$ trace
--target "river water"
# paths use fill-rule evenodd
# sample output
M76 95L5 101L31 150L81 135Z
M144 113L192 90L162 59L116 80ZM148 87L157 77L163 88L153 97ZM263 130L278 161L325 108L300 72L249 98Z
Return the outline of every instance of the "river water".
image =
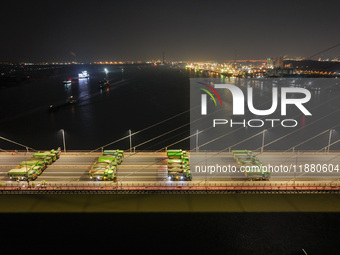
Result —
M92 150L128 135L130 129L132 133L132 146L139 150L152 150L161 148L187 136L189 132L185 127L159 139L137 146L146 141L187 123L189 118L189 112L184 113L189 109L189 80L186 73L182 70L161 66L156 67L145 65L105 66L99 65L77 66L69 66L67 70L55 76L37 80L24 85L0 90L0 128L1 136L35 149L44 149L62 147L62 134L61 129L65 129L66 146L68 150ZM69 86L64 86L63 81L71 77L76 77L82 70L87 70L90 75L90 79L80 79ZM54 112L48 111L50 105L56 105L65 102L70 95L79 100L76 104L63 107ZM129 149L130 145L128 138L107 148L116 148ZM0 141L0 149L24 149L8 142ZM99 81L106 78L110 81L111 87L99 90ZM178 116L135 135L135 133L178 114ZM104 68L108 68L109 74L104 73ZM184 144L178 144L182 146L189 146Z
M45 149L63 147L61 128L65 130L66 150L93 150L120 139L120 141L105 148L120 148L126 150L130 148L129 129L132 134L131 145L138 150L156 150L168 147L190 149L190 139L184 139L190 135L190 99L190 78L200 78L204 77L217 78L217 76L209 75L169 66L131 65L73 65L66 67L55 75L36 80L26 84L0 90L0 136L35 149ZM309 139L316 136L308 142L302 144L296 149L303 150L318 150L326 146L329 141L329 134L327 130L339 124L340 92L337 85L327 85L318 90L312 90L312 98L306 106L312 111L314 117L305 117L301 115L296 117L299 123L298 130L284 139L279 138L292 131L281 128L269 129L265 136L265 150L275 150L288 149ZM233 133L220 140L222 145L215 148L221 150L237 143L240 148L255 149L261 147L262 135L255 135L263 129L245 128ZM259 105L266 101L265 110L271 106L271 89L267 86L261 87L261 83L254 81L253 88L256 96L255 103ZM90 75L90 79L80 79L69 86L64 86L63 81L76 75L86 69ZM57 105L66 101L70 95L79 101L75 104L65 106L54 112L48 111L50 105ZM24 149L24 148L0 139L0 149ZM99 90L99 82L105 78L110 79L111 87ZM340 129L336 129L332 131L331 142L336 142L340 137ZM221 125L217 130L216 138L231 130ZM199 138L199 144L207 143L210 138L202 134ZM245 90L246 86L236 80L227 80ZM228 95L224 95L226 99L223 103L224 108L231 106L231 101L228 102ZM335 143L330 150L340 150L340 143ZM243 143L238 144L241 140L251 136L255 137ZM226 118L226 116L215 114L213 118ZM249 119L259 118L258 116L248 115ZM202 146L201 150L208 150L212 148ZM197 130L195 126L191 125L192 132ZM218 78L223 83L228 79ZM276 143L268 143L279 139ZM105 68L109 71L106 75Z

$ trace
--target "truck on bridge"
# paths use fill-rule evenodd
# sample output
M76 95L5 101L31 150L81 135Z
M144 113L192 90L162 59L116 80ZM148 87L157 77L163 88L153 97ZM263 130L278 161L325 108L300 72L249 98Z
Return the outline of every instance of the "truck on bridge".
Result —
M106 181L110 181L115 180L116 168L116 166L108 166L110 165L105 166L94 164L89 172L89 176L90 180L96 181L97 180Z
M28 159L23 161L18 165L22 166L26 165L35 166L39 166L44 170L46 169L47 165L44 161L38 158L39 159L35 158L30 158Z
M175 149L177 150L167 150L167 155L168 159L167 162L168 178L173 181L191 181L192 179L191 170L190 172L189 158L186 152L180 149Z
M52 164L54 162L52 157L47 155L48 154L41 153L37 153L33 155L34 160L35 159L44 161L44 163L46 163L48 165Z
M240 169L245 173L246 178L250 179L251 180L269 180L270 176L270 173L266 171L263 167L263 165L253 153L252 151L248 150L234 150L233 149L232 154L237 163L240 165Z
M124 157L124 151L122 150L116 149L118 150L104 150L103 152L103 156L112 156L116 157L117 161L122 162Z
M52 162L55 162L60 156L60 151L52 150L51 151L39 152L34 154L33 157L38 158L46 157L50 157L52 160Z
M247 163L243 165L243 167L245 174L246 177L252 180L269 180L270 176L270 173L265 170L262 166L262 164L251 163Z
M38 166L32 166L26 165L24 166L18 166L17 168L11 169L8 173L10 180L15 180L24 181L31 180L35 180L39 174L38 175L39 170L41 174L41 168Z

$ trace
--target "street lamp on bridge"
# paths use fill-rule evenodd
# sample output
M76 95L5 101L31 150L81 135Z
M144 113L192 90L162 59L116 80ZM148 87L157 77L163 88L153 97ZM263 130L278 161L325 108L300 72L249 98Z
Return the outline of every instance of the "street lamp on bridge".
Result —
M265 132L268 130L264 129L262 133L263 134L262 139L261 153L263 153L264 146Z
M64 129L59 130L62 132L63 140L63 144L64 152L66 155L66 148L65 135Z
M329 132L329 139L327 149L328 154L330 152L331 140L333 131L336 131L334 129L330 129Z

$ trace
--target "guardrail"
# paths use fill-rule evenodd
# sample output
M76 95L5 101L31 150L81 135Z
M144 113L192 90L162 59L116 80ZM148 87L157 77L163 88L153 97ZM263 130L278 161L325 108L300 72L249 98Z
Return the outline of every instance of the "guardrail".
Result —
M326 191L340 191L340 181L326 182L307 182L309 181L301 183L287 182L277 182L273 183L259 182L231 182L223 184L217 183L169 183L165 182L149 183L145 182L129 183L114 182L106 183L56 183L36 184L32 185L32 183L28 184L6 183L0 185L0 191L13 190L79 190L77 191L85 190L122 190L126 191L141 190L184 190L229 190L240 191L244 190L281 191L317 190Z
M330 152L317 150L297 150L293 151L279 150L267 150L263 152L255 152L261 154L279 153L296 155L296 154L300 155L301 154L318 154L322 155L327 154L340 154L340 150L331 150ZM103 153L100 151L92 152L89 150L68 150L66 154L63 152L61 152L61 155L76 155L81 154L86 155L100 155ZM32 155L37 152L28 152L24 150L11 150L4 152L5 151L0 151L0 155ZM130 152L127 149L124 153L129 154L151 153L157 154L166 152L166 150L158 151L157 152L153 150L137 150ZM222 151L224 152L219 151L205 150L200 150L197 154L212 153L219 153L223 154L227 153L227 154L232 152L230 151ZM190 149L186 151L190 154ZM49 151L47 150L38 150L41 151Z

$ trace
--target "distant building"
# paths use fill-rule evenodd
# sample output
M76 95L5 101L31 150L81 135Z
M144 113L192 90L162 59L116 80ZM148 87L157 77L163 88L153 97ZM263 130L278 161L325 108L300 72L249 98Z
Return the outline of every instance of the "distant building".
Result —
M284 64L283 59L282 57L276 57L274 66L276 67L274 68L283 68Z

